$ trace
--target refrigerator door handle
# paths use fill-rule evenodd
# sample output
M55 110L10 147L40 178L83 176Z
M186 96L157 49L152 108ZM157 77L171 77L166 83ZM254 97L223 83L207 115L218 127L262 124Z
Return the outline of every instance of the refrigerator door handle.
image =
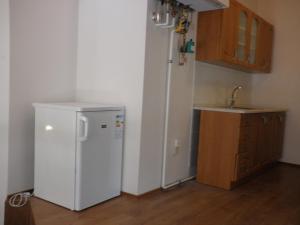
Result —
M88 118L83 116L80 116L79 120L83 123L80 124L84 124L83 130L84 128L83 136L79 137L80 142L82 142L86 141L88 137L88 133L89 125Z

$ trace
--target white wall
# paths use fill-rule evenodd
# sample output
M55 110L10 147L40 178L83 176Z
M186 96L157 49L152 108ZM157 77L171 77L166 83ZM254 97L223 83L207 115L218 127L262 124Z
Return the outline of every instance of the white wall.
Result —
M258 2L261 0L238 0L238 1L247 7L255 12L257 12L258 6Z
M260 0L258 6L258 12L274 25L275 29L275 37L272 72L271 74L258 74L253 76L253 84L252 99L253 103L258 105L283 108L282 107L289 109L287 117L286 131L283 157L282 161L291 163L300 164L300 153L299 149L300 143L299 135L300 131L300 106L298 97L300 96L300 69L299 65L300 53L300 46L299 42L300 38L300 18L299 14L300 10L300 1L296 0L288 0L284 1L280 0Z
M167 29L162 29L156 26L150 17L155 9L155 1L152 0L148 2L147 26L146 47L146 52L144 82L143 95L142 123L140 152L139 179L139 188L138 193L141 194L157 188L161 186L162 164L162 152L164 132L165 106L167 62L169 39L169 33Z
M134 0L120 0L110 1L88 0L81 0L79 3L79 26L77 80L77 99L83 101L92 101L97 102L122 104L126 106L126 125L124 159L123 180L123 191L138 195L139 160L140 154L141 124L144 74L145 56L146 23L147 7L147 0L138 1Z
M243 90L238 94L237 104L250 104L251 102L252 75L242 72L222 67L199 62L196 62L196 69L195 90L194 103L198 104L209 105L224 105L227 103L227 99L230 97L232 89L237 85L243 85Z
M11 193L33 188L33 162L34 140L34 115L32 105L33 102L42 101L56 101L71 100L75 98L76 75L76 42L77 20L77 1L65 0L26 0L22 1L16 0L11 0L11 72L10 95L10 140L8 185L10 194Z
M8 159L8 136L9 130L8 126L9 116L9 0L0 0L0 55L0 103L1 107L0 126L0 225L4 224L3 223L4 215L4 203L7 193L7 181Z
M142 124L141 137L139 175L139 195L160 187L162 179L163 150L166 100L167 71L170 34L171 29L163 29L156 26L152 20L152 14L155 10L156 0L150 0L148 3L147 26L145 68L143 98ZM165 172L165 177L170 183L189 176L188 159L190 155L190 149L189 147L192 104L194 69L193 55L189 55L188 63L184 66L178 66L178 36L176 33L174 44L174 57L173 71L171 79L170 107L168 132L168 153L167 164ZM174 138L180 141L181 147L177 154L173 154L174 146ZM193 23L189 35L193 38L195 26L197 25Z

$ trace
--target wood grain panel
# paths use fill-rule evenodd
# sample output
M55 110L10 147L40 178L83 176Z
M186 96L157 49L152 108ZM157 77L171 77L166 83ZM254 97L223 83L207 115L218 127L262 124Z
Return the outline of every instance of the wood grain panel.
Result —
M5 204L5 220L4 224L7 225L35 225L34 218L32 214L31 205L30 201L23 207L19 208L15 208L11 207L8 203L8 201L6 201Z
M236 64L237 63L236 58L237 40L238 36L237 30L238 32L238 4L234 1L232 1L230 7L226 9L223 10L222 25L221 30L222 30L220 42L221 42L221 50L220 55L221 53L222 58L225 62L230 63Z
M263 72L270 73L271 71L272 57L273 51L273 47L274 29L272 25L261 19L261 25L259 30L258 49L258 57L257 55L258 63L258 70Z
M197 42L196 60L227 67L247 72L260 72L269 73L271 69L273 42L273 26L264 20L248 8L241 4L235 0L230 0L230 7L226 9L198 13ZM237 54L239 34L239 27L240 13L244 12L248 19L247 18L246 36L245 34L246 41L244 49L245 53L243 59L239 61ZM256 62L254 65L250 64L249 60L251 36L251 27L252 23L255 18L259 20L259 27L257 35Z
M222 10L218 10L217 12L212 11L200 13L198 15L198 19L197 40L197 44L196 59L200 61L206 61L219 58L220 48L221 27L222 15Z
M201 183L224 188L225 189L230 189L234 174L236 161L236 156L239 147L240 123L241 118L240 114L231 113L203 111L201 114L200 143L199 147L198 160L197 181Z
M285 113L267 113L245 114L239 114L223 112L205 111L201 113L199 156L198 160L197 181L206 184L226 189L230 189L240 182L239 181L267 167L278 160L282 150L284 131L284 123Z
M122 196L79 213L75 213L68 210L44 201L37 199L32 199L33 212L36 221L36 225L208 225L293 225L300 225L300 197L299 193L300 187L300 168L290 167L282 164L267 171L253 180L230 192L214 188L191 181L175 189L169 191L156 193L138 198L126 196Z

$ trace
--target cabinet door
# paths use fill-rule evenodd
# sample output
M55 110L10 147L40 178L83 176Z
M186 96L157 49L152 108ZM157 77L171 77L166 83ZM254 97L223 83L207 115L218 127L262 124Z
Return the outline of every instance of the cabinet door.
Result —
M229 8L225 9L224 8L223 15L222 25L221 40L221 55L223 60L228 63L236 63L236 46L237 40L238 14L238 6L236 2L232 1Z
M272 154L271 159L272 161L276 161L280 159L282 154L283 142L284 138L285 120L285 113L275 113L273 117L273 137Z
M271 72L271 65L273 49L273 39L274 33L273 26L262 20L261 21L259 30L258 45L257 57L258 63L258 70L264 72L268 73Z
M246 115L242 115L240 131L239 148L238 156L237 161L237 178L240 178L242 173L250 174L256 167L255 161L255 157L257 146L257 140L258 134L257 129L257 125L260 121L259 122L259 117L255 114L244 114ZM238 167L241 166L243 167Z
M272 121L272 116L268 113L264 114L259 114L260 121L258 125L258 132L257 149L255 155L255 162L258 168L270 162L271 155L272 149L272 134L271 136L273 130Z
M236 155L236 173L234 181L236 181L245 177L249 175L250 173L251 164L250 155L249 155L246 153L240 153Z
M254 160L255 168L258 169L263 166L278 160L281 157L283 144L284 135L285 119L285 113L266 113L264 114L259 114L259 122L257 128L258 137L257 138L257 146L256 151L254 155Z
M240 5L239 4L238 11L238 28L237 26L238 34L236 52L236 58L238 63L245 66L248 65L248 61L249 37L250 17L250 13L247 9Z
M203 111L201 112L200 131L200 138L198 154L197 179L198 182L226 189L230 189L232 180L235 179L236 163L236 153L238 152L240 119L240 114L223 112Z
M257 54L258 52L258 37L260 26L261 21L258 17L253 14L251 15L250 24L250 43L248 53L248 62L251 68L257 68L258 66Z

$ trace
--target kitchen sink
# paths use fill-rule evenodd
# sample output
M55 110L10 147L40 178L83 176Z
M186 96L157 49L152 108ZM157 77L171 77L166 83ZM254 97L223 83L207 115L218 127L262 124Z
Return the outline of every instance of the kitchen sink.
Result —
M232 108L228 106L206 106L194 104L194 109L198 110L215 111L220 112L239 113L245 114L250 113L255 113L274 112L286 112L287 110L288 109L272 108L263 108L248 106L236 106Z
M240 110L259 110L257 108L247 107L241 107L237 106L237 107L228 108L230 107L227 108L230 109L235 110L233 109Z

